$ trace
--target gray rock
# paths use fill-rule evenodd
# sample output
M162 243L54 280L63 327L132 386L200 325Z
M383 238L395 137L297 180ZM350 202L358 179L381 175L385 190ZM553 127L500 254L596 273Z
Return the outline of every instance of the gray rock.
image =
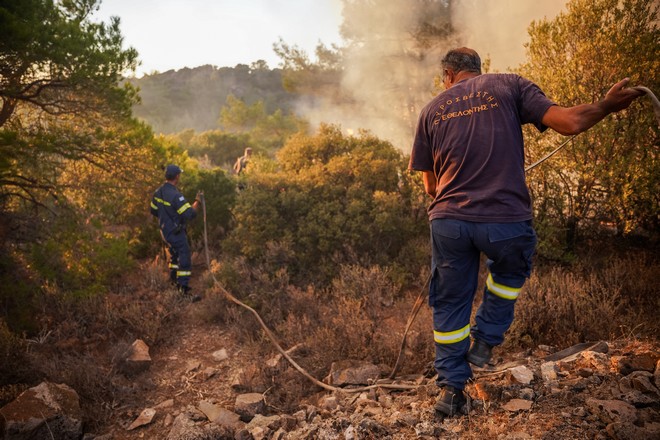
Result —
M246 429L251 430L257 427L260 427L271 431L275 431L282 426L282 422L281 417L277 415L271 416L265 416L258 414L246 425Z
M534 374L530 369L525 366L518 366L508 370L509 376L511 380L515 383L523 384L524 385L528 385L532 382L534 378Z
M55 384L47 382L42 383L21 393L16 399L0 409L0 433L4 434L6 440L19 439L48 439L53 437L65 440L76 440L82 438L82 414L77 393L71 388L64 384Z
M637 416L635 407L625 402L618 400L601 400L590 398L585 401L587 407L591 413L597 416L605 423L628 422L633 423L637 420Z
M229 356L226 349L223 348L212 353L212 357L217 361L220 362L225 360L229 358Z
M200 369L201 367L201 363L199 360L193 359L194 360L189 360L186 364L186 368L185 372L188 373L194 372Z
M557 366L555 362L546 362L541 365L541 375L544 381L550 383L557 381L558 377L557 372Z
M531 388L524 388L520 390L519 395L520 398L526 400L534 400L535 396L536 396L534 390Z
M120 369L122 373L130 375L138 374L149 369L151 364L152 360L149 354L149 347L144 341L137 339L132 344L127 351L123 360L120 364Z
M647 394L660 397L659 389L652 383L654 377L651 373L644 371L637 371L632 373L628 377L633 388L645 394Z
M127 429L129 431L137 428L143 426L150 424L153 420L156 414L156 410L152 408L145 408L141 413L131 424Z
M368 362L356 360L344 360L332 363L330 374L330 380L331 384L336 386L355 385L366 385L376 380L380 377L380 369L375 365Z
M263 414L265 411L265 403L263 395L258 393L248 393L237 396L234 407L235 412L238 413L243 421L248 422L257 414Z
M176 417L172 425L172 427L167 437L167 440L203 440L226 439L230 439L234 437L233 432L222 427L213 424L209 425L197 424L184 413L183 413Z
M339 406L338 400L336 396L330 395L332 396L324 396L320 399L319 403L319 407L324 410L331 411L335 409Z
M626 376L635 371L647 371L652 373L655 371L658 361L658 357L657 353L647 352L632 354L622 356L612 357L611 363L613 368L622 375Z
M609 356L606 354L595 351L590 350L579 353L576 360L576 367L584 369L591 369L598 372L602 373L610 371L611 362Z
M532 402L528 400L518 399L512 399L501 407L504 409L511 412L524 411L530 410L532 406Z
M606 430L612 439L619 440L655 440L658 438L656 433L637 426L630 422L616 422L608 425Z

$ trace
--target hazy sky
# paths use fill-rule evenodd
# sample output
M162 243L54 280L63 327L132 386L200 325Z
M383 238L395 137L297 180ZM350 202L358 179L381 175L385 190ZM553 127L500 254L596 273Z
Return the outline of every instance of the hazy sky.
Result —
M185 67L195 67L207 64L232 67L240 63L246 65L263 58L271 68L277 67L280 61L271 47L281 37L288 45L297 45L312 56L316 46L320 41L327 45L341 42L339 28L342 22L341 0L102 0L100 10L94 15L95 19L107 22L110 16L119 16L125 44L138 50L142 64L138 67L137 76L156 70L160 72ZM562 9L567 0L454 0L454 19L465 43L472 46L484 55L491 55L492 68L501 70L521 62L524 56L522 44L527 38L526 29L532 19L552 17ZM401 0L402 8L408 0Z
M137 49L142 65L138 67L137 76L154 71L164 71L208 64L232 67L239 63L248 64L260 59L266 60L271 68L277 67L279 59L271 47L281 36L286 43L299 46L311 54L320 40L327 45L340 42L339 29L341 22L341 2L337 0L102 0L100 9L93 17L106 23L110 16L118 16L121 20L120 28L126 44Z

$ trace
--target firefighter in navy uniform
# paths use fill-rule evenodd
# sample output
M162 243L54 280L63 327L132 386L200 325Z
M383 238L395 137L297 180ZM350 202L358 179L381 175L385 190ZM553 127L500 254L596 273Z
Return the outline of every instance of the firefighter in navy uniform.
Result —
M171 282L176 285L180 293L194 301L202 299L198 296L191 295L189 284L191 273L191 254L186 234L186 223L195 218L201 205L202 191L198 192L194 202L192 206L177 189L182 170L177 165L167 165L165 173L166 182L159 188L155 192L150 205L152 215L158 218L161 236L169 246L170 260L169 266Z

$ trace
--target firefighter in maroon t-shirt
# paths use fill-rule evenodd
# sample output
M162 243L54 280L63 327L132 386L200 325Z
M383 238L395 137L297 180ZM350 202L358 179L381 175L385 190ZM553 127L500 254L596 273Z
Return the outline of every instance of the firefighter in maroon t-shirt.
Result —
M449 51L442 61L444 90L421 111L408 168L423 172L425 190L433 199L429 209L432 238L432 275L429 290L429 302L433 309L437 380L441 392L436 404L436 412L451 416L458 413L466 401L463 390L472 373L469 363L482 367L490 361L492 347L500 345L513 319L514 305L524 283L530 274L536 238L532 223L531 203L525 180L522 124L533 123L541 132L549 127L562 134L576 134L588 129L610 113L626 108L643 93L626 87L628 80L624 79L613 86L601 102L562 108L549 100L535 84L515 74L481 74L481 59L473 49L462 48ZM474 326L469 326L472 304L477 286L481 252L487 256L488 275L483 301L477 312Z

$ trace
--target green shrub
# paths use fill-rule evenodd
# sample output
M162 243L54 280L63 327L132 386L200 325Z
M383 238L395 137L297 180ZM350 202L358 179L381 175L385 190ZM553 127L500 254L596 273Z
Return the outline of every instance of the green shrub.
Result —
M244 255L252 265L264 263L266 248L286 249L287 270L294 284L301 287L311 282L318 286L325 285L337 275L342 265L353 265L410 268L405 258L410 256L409 243L421 236L428 237L427 217L418 215L423 201L419 197L421 190L404 171L408 160L390 144L364 132L356 137L343 135L338 127L323 126L315 136L296 135L278 152L276 161L257 160L244 176L246 188L239 194L235 208L236 226L222 247L231 255Z

